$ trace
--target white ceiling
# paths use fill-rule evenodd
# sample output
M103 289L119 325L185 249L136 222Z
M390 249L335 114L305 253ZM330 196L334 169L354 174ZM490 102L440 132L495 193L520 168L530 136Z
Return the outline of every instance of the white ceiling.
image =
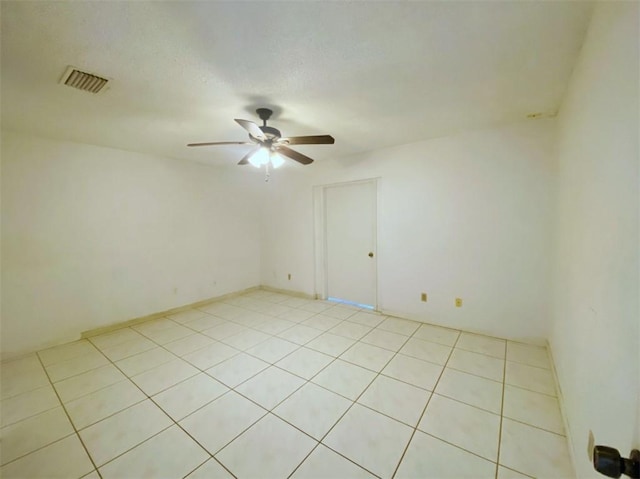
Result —
M211 2L1 2L2 32L1 82L3 127L53 137L202 162L234 165L248 147L185 148L189 141L243 141L247 137L233 118L257 119L253 110L263 105L277 111L270 124L281 129L284 135L333 134L335 146L299 146L299 151L322 160L521 119L534 112L554 113L558 108L588 25L592 4L584 2ZM109 91L94 95L57 84L68 64L113 79Z

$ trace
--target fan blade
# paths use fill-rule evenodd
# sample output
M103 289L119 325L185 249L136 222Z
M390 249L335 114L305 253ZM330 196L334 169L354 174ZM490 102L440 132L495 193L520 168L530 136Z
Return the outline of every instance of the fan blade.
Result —
M260 147L256 147L250 151L239 161L238 165L245 165L249 163L248 159L260 149Z
M204 143L191 143L186 145L189 147L207 146L218 145L241 145L254 144L250 142L206 142Z
M246 120L238 119L234 120L247 131L248 131L251 136L257 139L262 141L266 140L266 137L262 131L258 126L258 125L253 122Z
M280 141L286 144L291 145L319 144L334 144L335 140L332 136L328 135L317 135L313 136L300 136L296 137L282 138Z
M278 146L276 151L284 155L293 160L305 165L312 163L314 160L304 155L285 146L281 145Z

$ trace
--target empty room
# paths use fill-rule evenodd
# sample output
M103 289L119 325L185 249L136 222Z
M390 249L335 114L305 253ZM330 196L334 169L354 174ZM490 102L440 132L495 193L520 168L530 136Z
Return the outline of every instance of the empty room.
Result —
M426 478L479 479L640 477L640 187L640 2L526 1L185 1L0 1L1 186L0 473L1 478L240 478L273 479Z

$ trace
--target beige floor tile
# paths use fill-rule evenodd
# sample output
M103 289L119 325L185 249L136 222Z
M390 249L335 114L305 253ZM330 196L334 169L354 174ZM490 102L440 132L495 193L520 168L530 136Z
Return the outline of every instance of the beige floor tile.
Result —
M345 320L354 315L358 310L343 307L341 306L334 306L322 312L323 315L335 318L341 320Z
M455 346L461 349L486 355L501 359L505 359L506 341L504 340L495 338L466 332L462 332L458 341Z
M385 376L379 375L358 400L358 402L375 410L413 427L417 424L430 396L430 392L425 390Z
M211 456L178 427L174 425L100 468L100 473L104 479L140 478L145 477L153 478L170 477L181 478L203 463Z
M356 342L355 340L347 338L327 332L319 336L304 346L335 357L337 357L343 353Z
M506 366L505 382L511 385L521 387L521 388L549 395L556 396L555 382L552 374L550 370L535 367L509 361L507 361Z
M172 326L158 331L149 331L143 334L156 343L162 345L179 339L184 338L193 334L193 330L191 329L174 323Z
M314 312L306 311L299 309L291 309L282 312L277 316L281 319L296 323L300 323L307 320L317 314Z
M109 364L109 360L101 353L97 349L93 348L93 350L86 354L84 354L75 358L56 363L46 367L47 373L52 382L56 382L82 373Z
M187 361L199 369L204 370L212 367L234 356L240 352L238 350L220 342L215 342L211 344L183 356L183 359Z
M246 313L234 319L233 322L237 323L250 328L256 329L256 327L269 321L274 317L258 312L254 311L247 311Z
M394 357L382 371L382 374L411 384L432 391L442 371L443 367L435 364L399 354Z
M349 322L361 324L369 327L374 328L380 324L388 317L375 313L363 311L358 311L357 313L348 318Z
M429 341L422 340L417 338L410 338L402 348L401 347L400 353L404 355L431 362L437 364L444 365L447 361L453 348Z
M117 345L106 347L101 349L102 353L112 361L117 361L157 347L157 344L143 336L139 338L135 339Z
M299 309L315 313L321 313L331 308L332 305L325 303L321 301L313 301L303 305Z
M270 364L244 353L241 353L215 366L206 370L206 373L227 386L233 388L270 366Z
M412 337L448 346L453 346L456 342L460 334L460 331L427 324L422 324Z
M2 427L12 424L27 418L54 408L61 404L52 386L47 384L43 387L25 392L16 396L5 399L0 402L0 415L1 421L0 423Z
M383 478L390 478L394 471L411 436L413 429L405 425L362 406L355 404L331 431L323 441L326 445L377 475Z
M471 452L481 456L493 462L497 462L498 445L500 429L500 416L472 406L438 395L434 394L418 427L422 431Z
M419 431L416 431L395 477L399 479L410 479L432 477L440 479L491 479L495 477L495 464Z
M309 349L302 347L276 363L277 366L305 379L310 379L314 376L335 359L325 354Z
M162 348L158 347L136 355L126 358L115 363L116 366L129 377L139 374L176 359L176 356Z
M262 332L250 329L224 339L223 342L239 350L244 351L265 341L266 340L271 338L271 336Z
M204 313L205 315L203 317L185 322L183 326L187 327L195 331L199 332L210 329L228 322L221 318Z
M178 324L167 318L161 318L157 319L146 321L142 323L131 326L131 328L140 333L146 336L149 332L150 333L161 331L165 329L169 329Z
M132 377L131 380L143 390L147 395L152 396L178 383L199 373L199 370L180 358L176 360L166 363Z
M149 400L146 400L97 423L79 432L83 442L87 448L97 466L99 467L166 428L170 426L172 422L164 412Z
M321 314L317 314L306 320L301 323L303 325L317 329L322 331L326 331L334 327L342 322L342 320Z
M293 308L299 308L304 305L308 304L312 302L312 300L308 299L293 297L291 297L281 302L280 304Z
M360 341L369 344L396 352L406 343L408 338L407 336L391 332L376 328L363 337Z
M124 380L125 376L114 366L110 364L101 367L61 381L54 384L55 389L63 402L67 402L93 392L120 381Z
M312 383L307 383L274 409L273 413L318 440L322 438L347 410L351 406L352 402L340 396Z
M258 477L271 478L286 477L291 474L317 444L313 439L294 428L272 414L268 414L217 454L216 458L237 477ZM246 457L252 457L248 462Z
M214 379L203 373L197 375L175 385L156 395L151 399L176 421L178 421L226 393L229 389Z
M503 418L500 451L500 463L505 466L535 477L550 477L561 479L575 477L571 463L566 438L546 431L504 418Z
M368 344L360 342L358 342L339 357L341 359L371 370L377 372L381 371L389 362L395 353L392 351Z
M313 382L354 401L375 378L376 374L372 371L338 359L325 368L325 369L312 379Z
M124 380L108 386L69 402L65 406L70 417L77 429L82 429L103 419L127 408L146 399L146 397L135 384L128 380Z
M497 381L502 383L504 376L504 360L481 354L472 352L457 348L455 348L447 364L447 367Z
M398 318L393 317L389 317L377 326L377 328L388 331L407 336L411 336L420 326L421 323L414 321Z
M130 328L124 328L112 332L90 337L89 341L95 345L100 350L114 346L137 339L143 338L143 336Z
M485 410L492 412L496 414L500 414L502 397L502 384L494 381L454 370L446 367L435 389L436 393Z
M59 478L79 478L91 472L94 468L78 437L74 434L47 446L17 460L7 464L0 469L0 476L6 479L40 478L44 479Z
M218 303L217 308L215 308L213 314L228 321L231 321L245 313L246 309L222 303Z
M375 477L364 469L328 448L320 444L294 473L291 477L293 479L328 479L332 478L349 479L374 479Z
M305 381L294 375L280 369L272 366L237 387L236 391L260 405L266 409L270 410L301 386Z
M272 318L267 321L256 326L255 329L265 333L274 335L284 331L296 325L297 323L290 321L282 319L276 318Z
M47 367L57 363L67 361L96 351L96 349L87 339L65 344L37 352L44 366Z
M203 330L202 333L210 337L219 341L242 332L248 330L248 328L233 322L228 321L228 322L221 324L209 329Z
M208 450L209 454L215 454L227 444L268 412L235 392L231 391L180 421L180 425L204 447Z
M2 448L0 454L2 465L7 463L74 433L74 430L62 407L58 407L0 429Z
M2 386L1 391L1 396L3 400L30 391L46 386L50 383L38 358L35 354L24 358L2 363L0 371L0 378Z
M355 340L359 340L373 329L372 327L348 321L344 321L328 331L329 333L345 337L351 339Z
M189 309L181 312L168 315L167 317L178 323L183 324L187 322L207 316L208 314L196 309Z
M322 334L322 331L303 325L299 324L282 332L278 334L278 337L297 344L303 345L309 342L318 336Z
M211 458L201 466L186 477L185 479L235 479L215 458Z
M526 479L531 477L512 470L504 467L505 466L498 466L497 479Z
M550 369L550 360L546 348L542 347L509 341L507 343L507 360L525 364L546 369Z
M226 304L222 302L216 302L202 307L198 307L197 309L227 320L232 319L237 316L241 314L244 310L235 306Z
M504 394L504 405L503 416L559 434L564 434L564 430L562 418L557 398L512 386L506 384Z
M300 347L298 344L290 342L280 338L273 337L246 351L247 353L269 363L274 363L286 356Z

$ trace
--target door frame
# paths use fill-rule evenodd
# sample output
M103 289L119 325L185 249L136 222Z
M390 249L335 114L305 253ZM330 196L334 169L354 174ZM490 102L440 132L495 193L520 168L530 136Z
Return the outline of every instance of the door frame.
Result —
M315 294L318 299L326 300L328 296L328 267L327 246L326 215L327 211L326 204L326 189L334 187L347 186L366 183L372 184L375 193L374 212L373 250L374 254L374 310L378 311L378 290L379 286L378 277L378 247L380 188L380 184L379 177L313 186L314 243L315 271Z

